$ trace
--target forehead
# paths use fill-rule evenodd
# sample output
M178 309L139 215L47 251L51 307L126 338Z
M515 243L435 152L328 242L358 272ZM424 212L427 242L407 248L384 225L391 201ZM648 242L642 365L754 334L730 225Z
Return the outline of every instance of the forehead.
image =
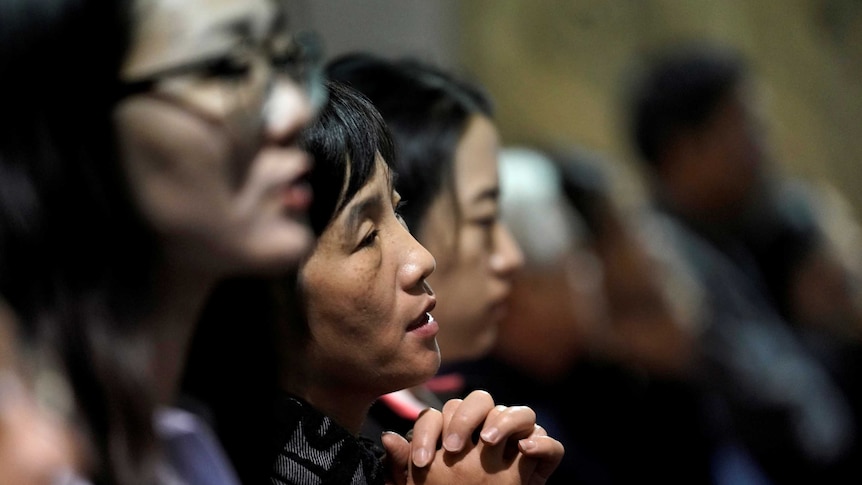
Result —
M394 191L394 183L393 174L389 167L383 159L379 152L375 153L374 163L369 167L370 171L362 186L357 189L356 193L352 195L350 200L345 204L345 208L351 206L362 194L366 195L372 193L379 193L392 194ZM350 170L348 170L348 177L351 177ZM351 182L346 181L345 185Z
M129 52L121 74L130 77L176 63L184 62L222 50L235 43L238 35L262 36L270 27L279 12L279 2L271 0L135 0L134 29Z
M463 137L457 148L455 155L455 163L453 169L455 174L457 198L462 204L474 201L498 186L498 165L499 139L496 129L491 121L483 116L473 116Z
M378 154L373 168L373 172L366 181L335 216L326 227L320 237L322 241L343 238L345 231L349 233L355 230L357 225L372 213L377 213L381 207L390 205L395 194L392 181L392 174L388 167L382 160Z

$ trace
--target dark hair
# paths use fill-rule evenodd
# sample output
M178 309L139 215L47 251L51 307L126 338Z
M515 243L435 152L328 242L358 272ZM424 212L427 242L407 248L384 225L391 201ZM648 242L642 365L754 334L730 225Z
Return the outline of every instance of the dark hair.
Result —
M629 111L630 135L635 148L643 161L655 165L668 140L683 127L699 127L710 118L719 103L741 83L747 73L747 67L739 53L726 46L693 43L682 46L667 47L647 56L645 71L638 74L629 89L627 102Z
M601 153L577 146L551 148L547 149L547 154L554 162L560 173L562 190L568 202L582 217L592 237L598 236L604 233L607 206L611 197L611 180L607 168L609 160Z
M242 483L267 483L272 464L284 443L279 437L264 434L277 422L272 409L279 391L279 367L286 341L295 348L308 336L294 270L290 272L275 279L255 277L234 278L221 282L209 298L196 330L182 387L193 406L202 404L213 421L213 425L238 473ZM314 196L309 212L310 224L318 237L374 174L376 169L376 154L380 154L391 170L395 156L393 142L385 123L370 101L358 92L338 83L330 82L327 86L328 100L318 118L302 132L299 142L315 160L309 180ZM240 395L239 399L224 399L225 387ZM252 322L237 332L237 322Z
M405 202L401 213L411 230L417 233L431 203L444 187L453 187L453 164L456 150L472 115L479 114L492 118L494 113L491 98L480 86L455 77L433 65L409 58L391 61L365 53L350 53L332 60L327 67L327 75L360 91L372 101L388 124L396 143L398 155L396 169L398 175L396 187Z
M314 168L309 178L314 197L309 213L311 226L318 237L329 223L373 176L376 166L376 154L380 153L389 168L393 170L396 157L395 148L392 137L386 123L370 100L360 92L338 82L327 82L330 99L316 121L304 131L299 143L311 154L314 161Z
M145 307L149 285L148 262L153 247L141 218L133 207L117 155L113 114L121 64L128 49L133 0L103 2L88 0L4 0L0 5L0 104L4 108L0 123L0 291L18 316L26 343L56 355L59 368L66 374L97 459L94 483L143 483L152 477L147 472L155 443L151 426L154 401L146 375L145 353L132 315Z

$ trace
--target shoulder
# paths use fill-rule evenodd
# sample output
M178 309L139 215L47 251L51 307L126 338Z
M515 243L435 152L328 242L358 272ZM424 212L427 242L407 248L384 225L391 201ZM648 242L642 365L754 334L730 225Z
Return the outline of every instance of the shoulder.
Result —
M305 401L285 394L277 403L277 435L280 440L279 449L271 470L271 480L273 484L308 483L316 478L320 483L384 484L382 451L366 440L355 436Z

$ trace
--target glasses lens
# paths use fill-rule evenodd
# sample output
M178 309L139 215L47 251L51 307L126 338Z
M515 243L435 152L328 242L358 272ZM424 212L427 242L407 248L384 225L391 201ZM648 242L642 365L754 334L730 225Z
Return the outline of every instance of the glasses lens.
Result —
M256 52L245 57L242 62L242 74L232 77L224 75L220 83L222 93L223 119L228 119L233 126L243 134L258 129L263 106L269 93L272 75L268 59Z
M308 96L315 110L321 107L326 99L326 92L324 87L322 62L323 54L322 43L319 36L315 32L303 31L293 36L290 42L285 45L283 50L273 53L273 65L278 74L286 75L303 88Z
M232 82L223 82L223 94L227 117L232 119L232 123L243 127L243 131L259 129L262 125L265 108L278 76L284 76L304 91L309 100L313 110L317 112L327 100L322 63L322 46L319 38L314 32L303 32L293 36L274 40L270 43L268 52L257 50L248 63L249 69L246 75Z

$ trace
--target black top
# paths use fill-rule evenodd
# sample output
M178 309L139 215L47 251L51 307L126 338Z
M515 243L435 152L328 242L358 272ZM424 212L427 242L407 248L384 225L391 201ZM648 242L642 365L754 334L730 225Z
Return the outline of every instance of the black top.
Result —
M383 485L385 481L383 461L384 451L370 440L356 436L300 398L290 395L284 395L279 399L276 410L277 420L275 435L279 451L273 463L270 482L274 485L350 484L357 485Z

